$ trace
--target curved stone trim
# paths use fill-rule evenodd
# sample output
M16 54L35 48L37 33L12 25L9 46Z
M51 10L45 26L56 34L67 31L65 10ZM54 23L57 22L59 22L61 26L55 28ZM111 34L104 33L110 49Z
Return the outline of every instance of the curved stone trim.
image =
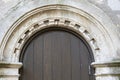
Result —
M120 67L120 61L113 61L109 62L93 62L91 65L94 67Z
M55 26L58 27L70 29L76 32L85 38L88 43L90 43L91 47L95 50L94 51L100 50L100 48L99 48L95 39L90 33L84 26L80 26L82 25L78 23L67 19L55 18L50 18L52 19L48 19L41 21L40 21L30 26L29 29L28 29L22 34L18 40L14 49L14 54L16 58L17 59L18 59L20 52L20 51L22 48L24 44L27 40L28 39L34 34L39 31L43 29Z

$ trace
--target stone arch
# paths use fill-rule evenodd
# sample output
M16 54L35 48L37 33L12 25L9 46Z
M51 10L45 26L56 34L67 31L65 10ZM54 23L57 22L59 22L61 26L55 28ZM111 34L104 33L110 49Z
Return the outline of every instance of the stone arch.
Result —
M82 10L69 6L61 5L48 5L50 6L46 6L35 9L29 12L24 15L11 26L11 27L4 38L3 43L1 47L2 48L1 51L3 55L3 61L9 61L18 62L16 55L19 55L19 51L20 49L21 48L17 47L23 43L20 44L20 41L24 40L24 38L26 35L27 31L31 33L31 32L36 31L35 27L33 27L38 25L41 29L41 26L58 25L69 26L75 30L79 31L82 36L88 41L89 45L91 45L92 49L94 53L94 56L98 56L96 55L96 51L97 51L101 50L99 46L99 42L96 38L96 35L101 37L103 38L105 42L106 37L109 43L110 39L108 34L107 36L107 33L103 26L92 16ZM105 37L102 37L103 34L102 33L106 34ZM51 13L50 16L47 16L49 12ZM113 47L114 46L111 46L111 50ZM69 14L69 16L67 16L68 12ZM74 16L72 17L68 17L70 16ZM106 43L106 47L108 46ZM53 13L56 12L56 14ZM12 40L13 38L14 40L14 41ZM77 27L76 29L74 28Z
M99 62L103 60L104 61L107 57L108 53L112 54L112 51L114 51L114 47L111 39L105 27L105 25L103 25L103 23L88 13L83 10L73 7L65 5L60 5L56 4L58 5L49 5L37 8L27 13L18 19L10 28L6 34L1 45L1 47L2 61L14 63L18 63L19 61L19 56L22 48L25 42L26 41L35 33L40 30L47 27L51 27L52 25L56 25L70 29L80 34L88 43L91 46L95 60L95 62ZM104 63L98 63L98 65L104 65ZM100 75L102 74L98 74L96 75ZM104 47L104 48L102 47L103 45ZM94 65L96 65L95 63Z
M68 19L53 18L49 19L46 19L42 21L39 22L41 23L37 22L38 23L34 24L27 29L25 31L19 38L17 41L16 45L15 43L13 58L12 56L12 61L19 61L19 56L22 48L25 44L26 41L33 35L37 32L43 29L48 28L53 26L62 27L60 28L64 27L62 28L67 28L78 33L80 35L85 38L85 39L89 44L94 52L98 51L100 48L99 48L95 39L90 33L87 29L79 24L75 23L75 22Z

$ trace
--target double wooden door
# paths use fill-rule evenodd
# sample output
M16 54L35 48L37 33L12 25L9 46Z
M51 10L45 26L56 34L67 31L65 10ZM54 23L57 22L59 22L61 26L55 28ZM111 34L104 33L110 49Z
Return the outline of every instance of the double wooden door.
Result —
M68 31L62 30L58 30L54 29L52 30L44 31L40 34L31 39L23 50L22 55L21 61L23 62L23 67L20 72L21 76L20 79L23 80L93 80L94 78L91 74L90 65L92 61L91 56L91 51L84 41L78 36Z

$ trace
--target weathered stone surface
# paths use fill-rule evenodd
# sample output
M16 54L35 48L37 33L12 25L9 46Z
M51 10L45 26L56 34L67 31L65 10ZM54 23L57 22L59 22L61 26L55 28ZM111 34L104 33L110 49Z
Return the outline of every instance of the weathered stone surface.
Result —
M101 63L107 62L111 62L110 64L114 65L112 66L103 66L102 68L99 66L96 67L96 80L119 80L120 78L119 72L120 68L119 66L115 66L112 62L119 62L120 56L120 7L120 1L118 0L68 0L18 0L1 0L0 3L0 61L12 62L16 62L20 61L18 60L21 48L20 47L22 42L24 42L27 33L29 38L31 32L37 31L38 28L40 28L39 24L43 24L43 26L52 24L56 24L73 25L74 23L74 28L80 31L92 48L95 60L95 63L102 65ZM38 8L41 7L40 9L43 10L43 11L36 14L32 16L26 17L27 16L25 14L29 12L30 16L31 15L30 11L34 9ZM42 8L43 6L47 6L49 5L53 5L57 9L53 11L51 6L49 9L49 11L44 8ZM18 23L19 25L13 23L17 23L18 19L24 19L25 16L27 20L25 20L20 24ZM0 80L18 80L18 78L13 78L15 79L8 77L10 78L0 78ZM5 74L9 73L4 69L0 69L0 72L5 72ZM65 6L70 6L73 8L69 8ZM10 71L10 74L12 74L12 71ZM59 20L61 21L63 22L59 22ZM17 71L16 74L18 74Z

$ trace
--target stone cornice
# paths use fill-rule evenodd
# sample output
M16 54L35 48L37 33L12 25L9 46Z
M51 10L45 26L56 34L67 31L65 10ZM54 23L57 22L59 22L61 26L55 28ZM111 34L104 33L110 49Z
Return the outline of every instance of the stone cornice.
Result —
M21 62L13 62L15 63L11 62L0 62L0 68L19 68L23 65L22 64Z
M96 77L104 76L102 77L107 76L120 76L120 73L108 73L106 74L95 74Z
M93 62L91 65L94 67L120 67L120 61L119 60L117 61L112 61L100 62Z

